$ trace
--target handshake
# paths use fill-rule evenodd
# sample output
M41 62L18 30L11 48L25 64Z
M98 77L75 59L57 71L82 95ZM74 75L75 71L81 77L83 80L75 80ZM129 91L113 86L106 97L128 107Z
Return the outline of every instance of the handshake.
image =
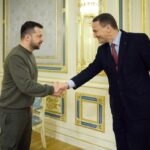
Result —
M54 89L54 93L51 95L56 96L61 96L61 95L65 90L69 88L69 86L67 82L60 83L56 82L53 84Z

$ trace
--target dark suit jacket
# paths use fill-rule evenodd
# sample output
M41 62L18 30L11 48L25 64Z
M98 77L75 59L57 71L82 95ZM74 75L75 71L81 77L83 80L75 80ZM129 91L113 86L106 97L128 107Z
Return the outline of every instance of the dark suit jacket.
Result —
M97 55L92 63L86 68L73 78L72 79L75 83L76 86L75 89L88 81L96 75L101 71L104 70L108 77L109 83L110 103L113 116L118 116L124 114L127 118L132 119L140 119L150 117L150 79L149 75L150 65L150 43L149 39L146 34L138 33L129 33L122 31L120 42L118 61L118 73L115 68L115 64L111 52L110 47L108 43L101 45L98 49Z

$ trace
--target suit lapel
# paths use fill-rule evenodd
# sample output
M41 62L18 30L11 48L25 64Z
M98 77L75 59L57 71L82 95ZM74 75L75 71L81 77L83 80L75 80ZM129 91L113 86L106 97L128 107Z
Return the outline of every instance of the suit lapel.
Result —
M116 72L114 59L113 58L111 52L111 50L109 44L107 44L107 49L106 47L107 51L107 56L106 54L107 58L107 63L110 69L111 67L113 71L114 70Z
M118 72L119 72L123 63L126 50L127 50L127 37L125 32L123 31L121 31L122 33L120 41L119 51L118 60Z

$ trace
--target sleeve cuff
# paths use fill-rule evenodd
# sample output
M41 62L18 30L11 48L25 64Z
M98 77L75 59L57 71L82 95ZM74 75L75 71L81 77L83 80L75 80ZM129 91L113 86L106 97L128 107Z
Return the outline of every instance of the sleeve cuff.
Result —
M74 88L76 86L73 80L68 80L67 82L68 84L69 89L70 88Z

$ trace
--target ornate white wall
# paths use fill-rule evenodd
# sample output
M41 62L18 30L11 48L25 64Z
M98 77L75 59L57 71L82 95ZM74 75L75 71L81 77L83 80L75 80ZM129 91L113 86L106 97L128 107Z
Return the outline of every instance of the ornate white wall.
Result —
M109 104L108 85L106 76L98 76L93 79L89 82L75 91L71 89L65 92L61 98L56 99L52 97L47 99L46 114L45 120L46 122L46 134L53 137L69 143L83 148L87 150L109 150L115 150L115 144L114 135L112 129L112 121L110 109ZM51 42L56 43L56 37L52 35L55 34L54 30L56 26L54 17L56 12L55 13L54 7L50 7L57 1L46 0L41 2L40 0L36 3L32 0L32 3L29 3L29 0L22 1L18 0L5 0L11 4L7 3L7 8L8 13L5 17L9 20L6 25L7 27L7 31L8 45L6 45L8 51L10 45L13 46L19 42L19 33L20 25L26 20L33 20L38 21L47 26L51 26L51 29L47 28L44 29L45 43L41 49L39 52L42 56L42 52L41 50L48 49L48 47L53 47L52 52L50 49L49 51L52 55L58 50ZM58 81L62 82L67 80L74 76L77 72L78 68L77 63L79 60L77 41L78 40L77 35L77 0L66 0L66 9L61 11L66 12L66 39L65 58L66 64L63 66L64 70L62 71L47 71L39 70L39 82L51 84L53 82ZM138 32L145 32L150 36L150 22L148 10L149 10L150 4L149 0L144 0L145 3L141 5L141 0L128 0L123 2L123 28L127 31ZM119 0L112 1L108 0L101 0L102 12L108 12L113 14L119 23ZM0 79L1 81L2 71L3 60L2 62L3 54L3 41L2 22L3 24L2 15L2 0L0 0ZM56 59L50 62L60 63L61 67L60 59ZM53 18L48 18L49 14L54 14ZM13 26L13 32L9 29ZM135 18L136 14L138 14L138 19ZM9 38L14 39L13 41L9 41ZM145 16L146 20L144 20L142 16ZM49 43L49 37L52 40ZM56 58L61 58L60 55ZM27 13L24 13L22 11L23 10ZM22 12L24 15L20 15ZM55 57L51 57L52 59Z

